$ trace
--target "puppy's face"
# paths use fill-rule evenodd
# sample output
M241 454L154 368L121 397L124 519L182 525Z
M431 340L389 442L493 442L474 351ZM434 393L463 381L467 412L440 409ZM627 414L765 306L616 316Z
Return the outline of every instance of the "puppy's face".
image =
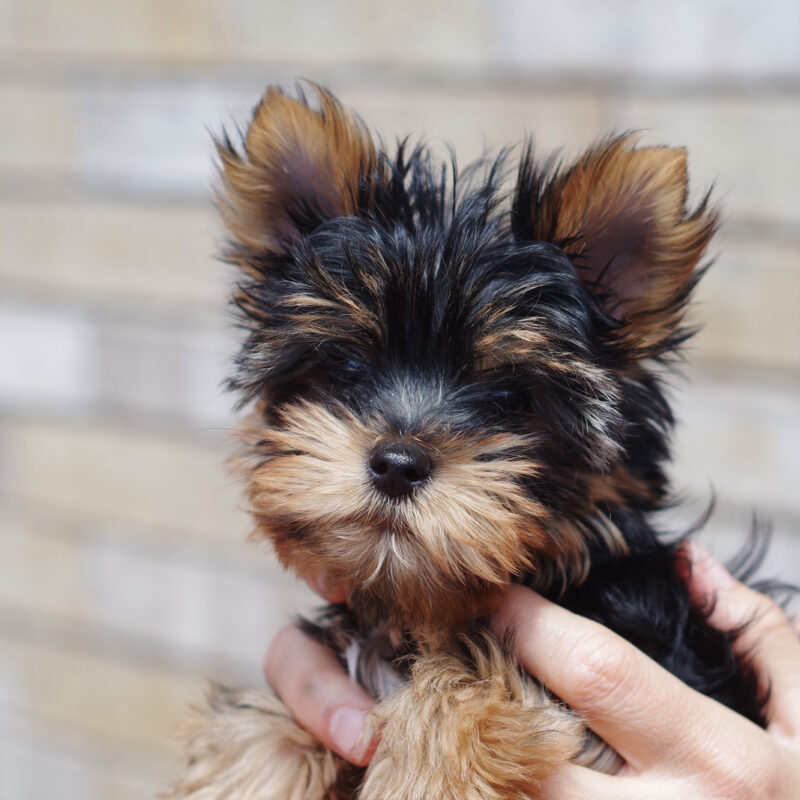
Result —
M696 265L714 225L711 214L685 212L685 163L680 150L637 150L623 137L591 151L569 170L545 176L524 156L510 210L500 212L495 170L454 195L423 150L389 159L377 151L361 125L325 93L319 93L319 111L270 89L256 112L241 153L222 143L221 205L234 240L229 256L250 276L235 297L250 331L231 384L256 406L241 429L251 504L259 532L270 538L284 564L302 570L323 567L362 616L402 624L451 621L471 613L484 595L525 574L545 583L580 581L594 550L622 551L629 545L617 525L614 508L652 508L664 490L660 467L669 412L644 362L664 356L683 336L679 324Z

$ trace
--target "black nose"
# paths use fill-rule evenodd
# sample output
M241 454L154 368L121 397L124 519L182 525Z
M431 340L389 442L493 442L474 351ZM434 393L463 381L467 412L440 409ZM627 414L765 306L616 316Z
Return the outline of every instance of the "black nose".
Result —
M389 442L376 445L369 458L369 472L375 487L380 491L391 497L396 498L410 494L414 488L422 484L430 475L432 468L432 462L425 452L415 444L407 442Z

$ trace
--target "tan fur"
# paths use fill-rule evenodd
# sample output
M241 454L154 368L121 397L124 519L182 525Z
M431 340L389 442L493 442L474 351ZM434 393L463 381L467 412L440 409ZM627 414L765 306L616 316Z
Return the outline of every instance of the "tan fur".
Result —
M468 600L505 586L524 570L539 570L545 561L560 571L552 579L580 579L588 567L588 546L593 534L571 522L551 520L545 510L519 485L519 479L536 473L539 465L516 454L519 448L530 446L525 438L509 434L469 437L442 431L421 432L416 442L432 451L438 467L411 502L393 503L372 490L365 467L371 448L389 433L383 420L361 421L345 408L302 401L292 408L280 430L263 423L255 413L241 428L240 436L251 448L239 467L248 478L251 508L258 526L257 535L270 539L284 564L303 572L309 567L324 566L332 582L350 589L350 600L363 612L376 607L389 619L405 625L432 619L453 624L475 610ZM620 534L600 520L597 529L610 548L618 550ZM543 555L541 562L530 559L533 552Z
M251 690L232 691L216 684L210 688L207 705L202 709L196 709L193 717L185 722L180 734L186 745L187 769L164 797L173 800L334 800L333 790L342 761L295 722L286 708L274 695Z
M239 154L227 141L218 143L218 152L221 164L218 202L227 228L237 241L249 248L282 251L286 240L297 239L298 232L289 212L300 210L305 202L325 217L353 214L357 208L360 178L379 168L376 151L363 123L347 111L324 89L313 87L320 108L316 110L303 99L290 98L275 87L270 86L256 110L244 143L244 154Z
M489 313L475 344L477 370L488 373L510 372L535 362L538 369L566 378L572 382L583 401L583 410L590 427L586 434L594 440L593 453L595 464L600 470L609 464L620 452L620 443L608 424L608 419L614 419L620 396L619 386L613 375L587 360L559 349L547 336L544 321L534 316L515 321L513 325L503 325L492 317L502 317L498 310ZM513 305L513 299L509 299L509 305Z
M703 201L693 212L686 209L688 185L686 150L663 147L635 148L637 136L618 137L588 152L568 170L560 174L547 187L535 212L538 230L547 231L550 241L565 242L565 250L574 257L579 272L590 282L598 281L601 287L611 292L610 311L628 323L625 333L627 344L645 355L676 329L681 317L680 298L716 228L717 216Z
M480 646L464 637L461 643L469 657L438 641L413 663L412 680L376 709L375 716L383 724L381 742L371 764L360 796L361 800L429 800L521 800L530 796L555 767L579 753L583 739L583 727L571 711L556 703L530 680L523 680L518 668L504 655L498 644L485 637Z
M633 497L638 500L647 499L655 502L657 498L656 490L648 483L644 477L635 475L627 465L617 464L610 469L602 473L590 473L581 477L586 488L587 496L593 505L602 503L613 504L628 504Z
M454 433L445 422L416 422L414 430L395 430L379 413L355 412L310 392L303 401L284 398L274 410L256 380L262 403L238 430L244 448L236 471L246 477L257 537L270 540L284 565L302 572L323 568L330 583L344 588L361 624L379 629L391 645L385 653L360 632L343 631L340 651L373 658L374 680L391 677L373 719L382 728L381 743L365 775L343 762L299 727L278 699L264 693L212 690L208 709L197 713L184 729L189 764L169 796L175 800L415 800L520 800L535 795L542 780L567 759L606 773L618 770L622 760L532 678L521 673L498 641L469 627L516 578L533 573L538 587L575 586L587 576L591 546L598 541L615 554L627 549L621 533L600 509L654 492L651 486L619 463L618 409L624 379L640 370L636 358L659 356L659 347L678 329L694 271L717 221L704 204L688 212L685 152L666 148L635 148L635 138L626 135L591 149L568 170L555 172L532 200L532 226L538 238L562 245L581 276L623 325L617 335L633 357L612 372L552 341L534 307L526 320L506 313L516 298L495 297L481 312L470 368L495 375L531 363L566 386L581 409L591 473L571 475L577 506L569 519L555 518L524 485L541 474L534 434ZM376 182L385 184L387 166L362 123L325 91L315 87L316 107L270 87L257 109L240 151L227 140L220 142L219 204L233 243L227 257L260 282L276 255L284 255L318 221L361 213L372 207ZM249 316L254 345L248 351L250 373L277 362L293 335L318 344L334 340L355 350L382 350L387 323L386 292L408 289L377 245L351 266L358 289L349 288L310 253L304 253L306 287L264 303L245 285L234 299ZM366 466L374 447L384 441L412 443L429 457L435 469L410 497L390 499L373 489ZM404 409L403 387L389 400ZM280 315L281 325L270 326L269 314Z
M497 642L485 635L479 643L463 638L458 648L436 633L423 645L424 655L415 662L411 681L373 711L373 723L381 726L381 743L365 775L326 749L295 722L281 702L271 694L252 690L229 690L217 684L211 685L206 706L185 722L180 734L186 745L187 766L182 776L162 797L166 800L353 800L425 799L450 800L519 800L533 796L542 780L567 759L609 774L618 771L622 759L601 740L586 732L578 716L556 701L507 657Z
M302 294L291 295L284 300L282 306L288 311L287 318L292 324L293 328L307 336L317 336L323 341L334 335L340 341L360 342L367 336L378 341L382 335L381 320L361 303L347 293L343 286L337 286L335 300L327 300Z

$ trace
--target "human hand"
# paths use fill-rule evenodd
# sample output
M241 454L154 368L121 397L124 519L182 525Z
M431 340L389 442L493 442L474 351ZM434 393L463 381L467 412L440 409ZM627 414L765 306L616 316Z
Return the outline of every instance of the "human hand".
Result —
M763 686L772 688L766 710L768 723L766 731L720 704L692 690L623 639L602 626L575 615L521 587L515 587L493 622L498 634L512 626L517 631L516 648L520 663L569 705L583 715L589 727L613 747L626 762L620 773L611 777L568 763L543 785L539 798L566 800L599 800L704 798L792 800L800 797L800 640L777 604L737 582L701 548L690 544L691 575L687 576L692 597L698 605L716 597L711 623L721 629L733 629L753 619L734 646L739 654L748 654Z
M516 644L520 663L586 718L588 725L622 755L626 763L619 775L607 776L568 763L544 785L539 797L567 799L640 798L768 798L786 800L800 796L800 642L780 609L766 598L735 582L717 562L696 546L691 546L690 590L697 603L718 597L711 623L727 630L755 618L736 645L739 652L748 652L761 679L771 685L767 731L711 700L693 691L625 641L600 625L575 615L522 587L514 587L493 621L499 634L512 625L517 629ZM302 724L339 754L356 764L367 764L377 742L364 742L364 724L373 700L347 678L333 654L292 627L278 635L265 660L266 677ZM320 581L323 597L340 599Z
M377 745L377 737L372 741L368 738L367 716L375 702L366 691L347 676L338 660L328 648L311 639L291 624L282 629L270 645L264 660L264 671L268 682L290 710L297 721L325 745L352 763L362 766L368 763ZM302 576L313 591L330 603L346 602L345 590L328 585L324 572L309 572Z

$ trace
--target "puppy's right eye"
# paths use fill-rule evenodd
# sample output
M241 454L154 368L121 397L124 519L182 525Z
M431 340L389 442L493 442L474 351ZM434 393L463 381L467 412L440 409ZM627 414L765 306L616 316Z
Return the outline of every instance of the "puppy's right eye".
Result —
M336 363L330 368L330 381L332 386L348 387L358 382L364 376L367 371L366 363L353 359L348 360Z
M303 397L307 397L316 392L327 391L331 383L328 371L318 364L311 364L289 371L271 384L268 391L268 401L270 406L277 407Z
M516 389L502 388L498 388L491 391L490 398L493 409L497 412L509 414L523 414L529 412L529 399L523 391Z

